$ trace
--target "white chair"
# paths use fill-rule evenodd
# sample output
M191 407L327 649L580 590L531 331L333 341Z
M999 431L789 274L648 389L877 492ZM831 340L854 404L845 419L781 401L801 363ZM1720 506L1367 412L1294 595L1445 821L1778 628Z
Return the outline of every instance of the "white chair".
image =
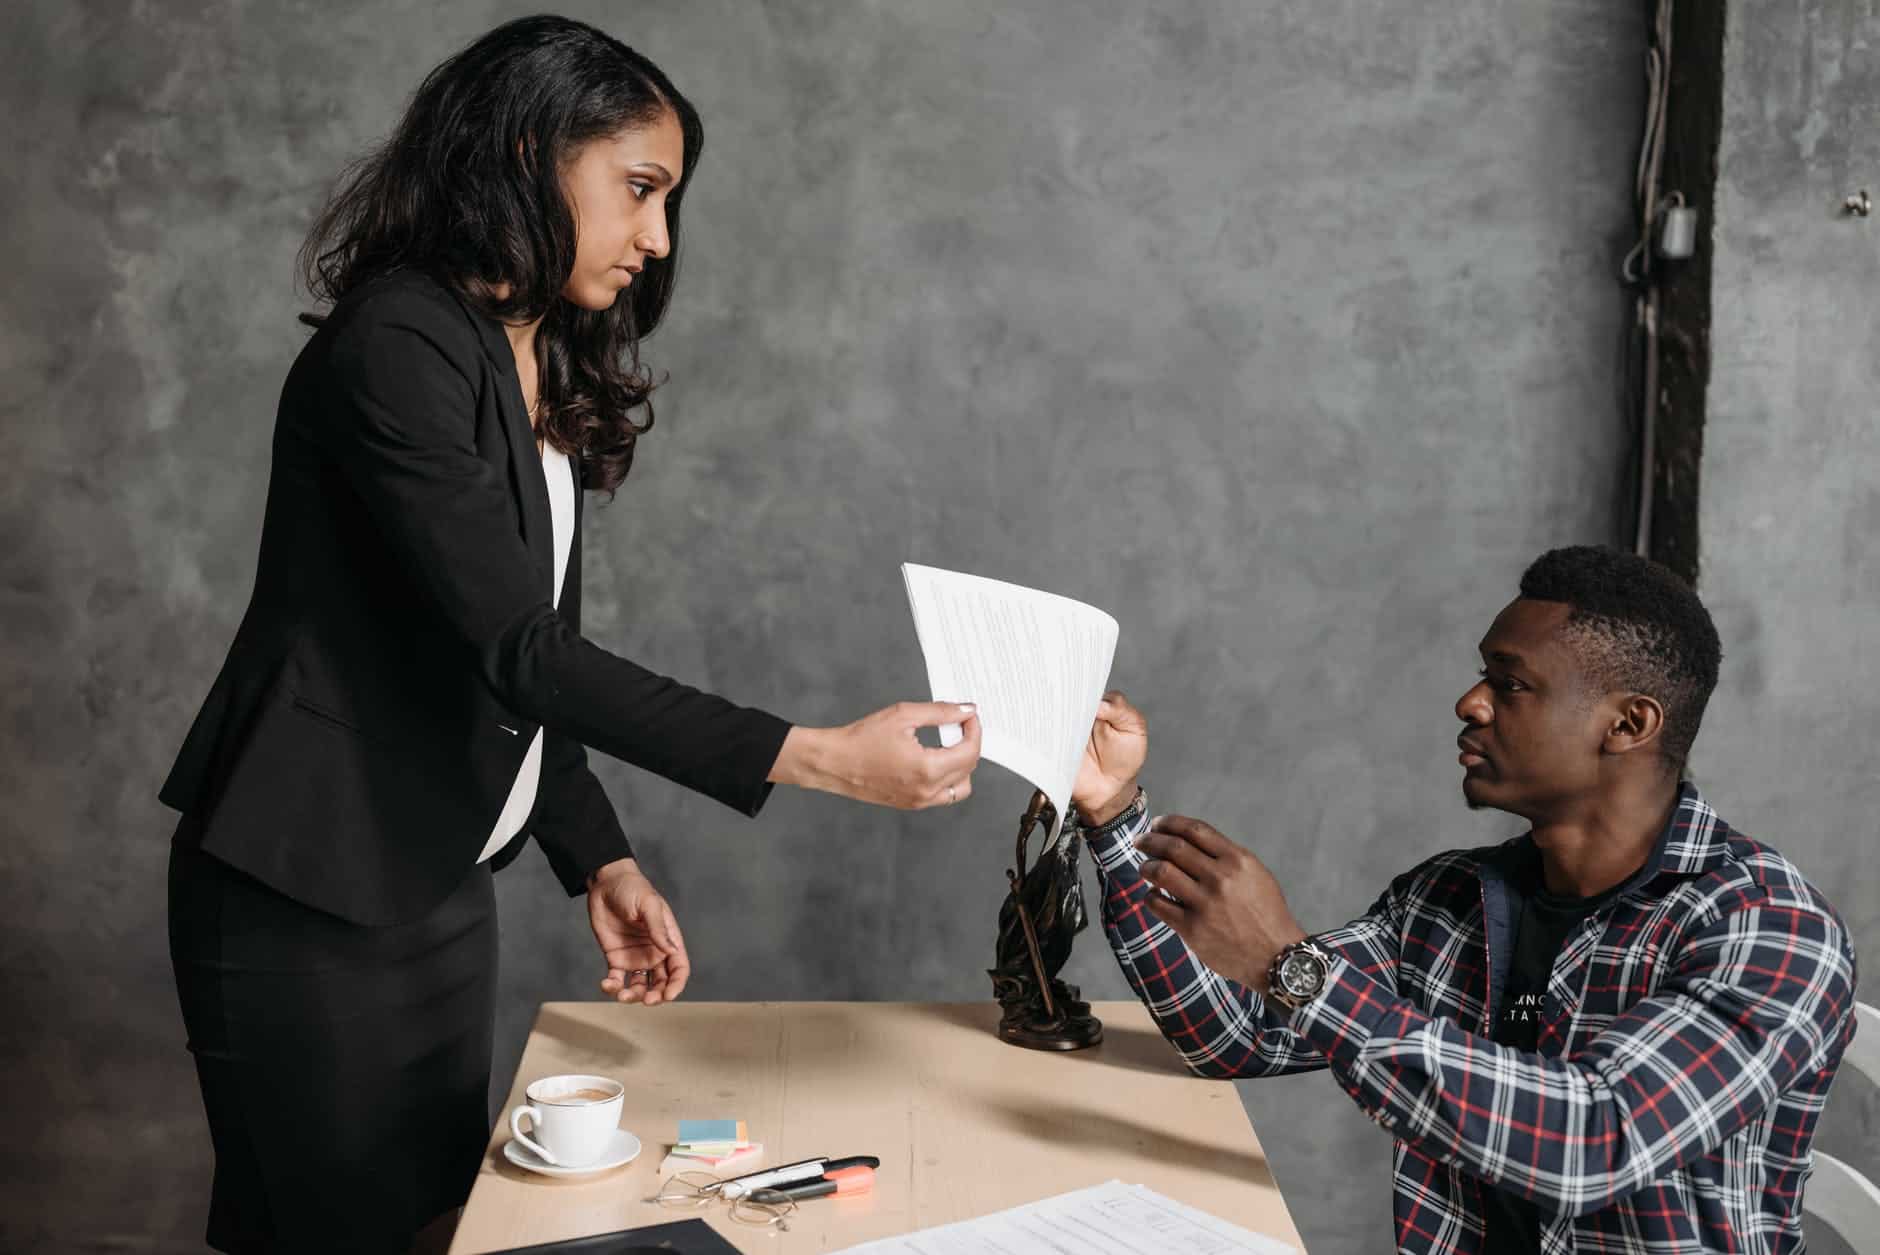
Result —
M1835 1231L1850 1248L1861 1255L1880 1253L1880 1187L1845 1162L1818 1151L1814 1152L1815 1168L1803 1195L1804 1212ZM1843 1076L1849 1067L1870 1084L1880 1085L1880 1010L1863 1003L1857 1003L1858 1030L1842 1061Z

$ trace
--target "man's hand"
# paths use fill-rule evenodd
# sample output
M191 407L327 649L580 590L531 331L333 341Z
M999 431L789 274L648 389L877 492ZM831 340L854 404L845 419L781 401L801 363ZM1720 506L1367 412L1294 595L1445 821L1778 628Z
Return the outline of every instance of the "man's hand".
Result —
M1280 949L1307 936L1294 917L1274 876L1257 857L1204 822L1180 816L1158 817L1138 844L1150 857L1140 871L1147 882L1177 899L1173 902L1153 891L1145 900L1149 912L1170 925L1196 955L1214 971L1265 995L1268 968Z
M669 905L630 858L611 862L589 875L587 899L591 926L608 968L600 989L620 1002L651 1006L678 998L689 978L690 966L683 937Z
M1127 808L1136 795L1137 779L1145 762L1148 743L1146 721L1120 691L1111 690L1102 698L1070 798L1086 824L1094 828L1108 822Z

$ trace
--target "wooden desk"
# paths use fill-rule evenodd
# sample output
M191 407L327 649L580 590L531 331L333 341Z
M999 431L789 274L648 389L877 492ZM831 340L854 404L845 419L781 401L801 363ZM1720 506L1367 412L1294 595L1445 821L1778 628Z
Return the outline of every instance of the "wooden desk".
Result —
M652 1009L585 1002L543 1004L452 1245L452 1255L467 1255L701 1215L742 1251L785 1255L821 1251L985 1214L1111 1179L1141 1184L1260 1233L1303 1246L1233 1086L1191 1076L1136 1002L1098 1003L1107 1039L1094 1050L1059 1055L1011 1048L992 1035L998 1012L994 1004L792 1003L685 1003ZM677 1213L648 1202L680 1118L744 1118L768 1166L817 1155L874 1154L882 1160L871 1195L803 1202L783 1234L754 1230L728 1220L723 1203L699 1213ZM588 1178L552 1179L518 1169L502 1158L508 1108L520 1102L527 1082L564 1071L614 1076L627 1086L622 1125L643 1140L641 1156L624 1167Z

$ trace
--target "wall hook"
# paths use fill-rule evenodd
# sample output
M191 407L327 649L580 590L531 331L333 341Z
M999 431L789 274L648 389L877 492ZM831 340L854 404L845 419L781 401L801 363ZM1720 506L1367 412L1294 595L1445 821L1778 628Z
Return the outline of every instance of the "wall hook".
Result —
M1862 218L1870 217L1873 209L1872 197L1867 189L1862 189L1856 193L1850 195L1845 198L1842 206L1844 214Z

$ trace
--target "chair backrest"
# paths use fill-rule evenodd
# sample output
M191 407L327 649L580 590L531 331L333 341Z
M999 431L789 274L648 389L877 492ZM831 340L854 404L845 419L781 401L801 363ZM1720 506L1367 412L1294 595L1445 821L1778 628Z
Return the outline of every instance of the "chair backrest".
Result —
M1804 1211L1834 1230L1851 1249L1866 1255L1880 1251L1880 1187L1856 1169L1818 1150L1813 1155L1815 1166L1803 1196ZM1856 1035L1843 1058L1841 1067L1843 1076L1850 1069L1871 1084L1880 1085L1880 1009L1858 1002Z

